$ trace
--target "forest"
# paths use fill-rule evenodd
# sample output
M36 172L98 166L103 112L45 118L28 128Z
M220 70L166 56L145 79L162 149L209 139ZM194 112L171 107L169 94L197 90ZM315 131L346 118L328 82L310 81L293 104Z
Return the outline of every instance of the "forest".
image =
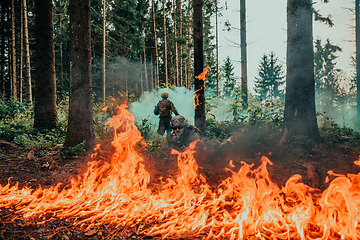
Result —
M360 94L360 2L356 0L349 12L354 15L354 35L355 49L352 61L353 76L346 76L336 63L341 47L329 39L313 38L313 23L319 20L326 28L335 24L330 16L324 16L311 0L287 0L286 63L282 62L273 50L258 59L258 75L251 80L247 74L246 1L240 0L240 21L239 38L241 77L234 74L234 61L228 57L219 60L218 28L233 29L232 23L228 21L221 27L217 21L225 7L216 0L1 0L0 5L0 200L0 239L354 239L360 238L360 157ZM159 118L154 115L154 108L165 90L179 111L203 137L180 151L170 148L168 138L157 133ZM254 81L254 89L249 89L248 81Z

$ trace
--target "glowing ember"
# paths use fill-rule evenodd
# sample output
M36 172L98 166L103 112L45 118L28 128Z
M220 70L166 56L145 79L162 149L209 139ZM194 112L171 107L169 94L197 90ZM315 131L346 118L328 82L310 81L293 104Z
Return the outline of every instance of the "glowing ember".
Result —
M295 175L290 178L284 187L280 188L270 180L266 165L272 163L267 157L261 157L262 164L256 169L244 162L238 172L232 172L232 176L223 181L215 190L211 190L204 177L198 173L198 166L194 157L195 141L183 152L172 151L177 155L179 174L173 178L166 179L166 184L156 193L148 186L150 176L144 167L142 159L132 147L143 138L134 124L134 118L127 110L127 105L117 106L118 114L109 120L109 124L114 130L114 139L112 143L116 150L109 163L91 162L85 174L77 179L72 179L71 184L63 188L56 186L45 189L41 187L35 190L27 188L19 189L17 185L0 186L0 208L14 208L24 219L35 218L40 220L39 224L48 222L55 217L62 219L75 219L74 225L90 227L111 224L118 226L137 226L138 233L176 238L186 236L213 239L217 238L236 239L355 239L359 238L360 174L337 175L323 193L300 182L301 176ZM95 155L100 150L100 146L96 146ZM230 168L234 163L230 162Z

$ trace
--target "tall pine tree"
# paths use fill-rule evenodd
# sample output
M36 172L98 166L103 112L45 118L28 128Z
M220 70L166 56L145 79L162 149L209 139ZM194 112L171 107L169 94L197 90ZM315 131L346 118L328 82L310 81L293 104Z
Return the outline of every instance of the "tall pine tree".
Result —
M283 92L283 90L280 90L280 86L284 84L285 80L284 79L284 75L283 66L278 63L278 59L272 51L271 53L267 55L265 54L263 55L259 64L258 71L259 77L255 77L255 91L259 96L262 100L273 99L280 95L279 94Z

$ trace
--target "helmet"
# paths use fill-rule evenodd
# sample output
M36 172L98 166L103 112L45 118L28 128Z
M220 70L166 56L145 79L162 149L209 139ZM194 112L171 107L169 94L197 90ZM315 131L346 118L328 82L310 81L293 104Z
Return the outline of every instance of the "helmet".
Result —
M173 117L170 122L170 127L172 128L179 127L184 128L182 127L188 126L188 121L185 117L181 115L176 115L178 116Z
M170 95L166 92L162 92L161 95L162 98L168 98L169 96Z

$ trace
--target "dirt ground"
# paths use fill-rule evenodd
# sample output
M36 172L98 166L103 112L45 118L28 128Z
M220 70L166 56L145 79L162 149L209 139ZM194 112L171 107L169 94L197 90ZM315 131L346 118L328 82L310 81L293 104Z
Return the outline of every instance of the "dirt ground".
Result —
M206 179L209 185L216 187L221 181L230 176L230 172L225 170L231 159L235 165L234 172L239 169L242 161L249 164L253 163L255 168L260 165L261 156L267 156L273 164L268 167L270 178L281 187L294 174L302 175L304 184L323 190L327 187L324 183L328 171L332 170L337 174L356 173L360 172L360 167L356 166L353 162L359 159L359 153L350 152L344 145L325 143L312 148L286 148L278 147L270 151L263 147L261 152L257 152L252 148L247 150L246 145L242 148L230 145L224 148L209 146L198 151L196 157L199 167L199 171ZM17 147L10 143L0 141L0 186L19 184L20 188L27 186L35 189L39 187L53 186L60 182L67 185L71 177L81 174L89 159L88 155L67 159L62 157L57 148L40 147L36 148L23 148ZM107 228L85 231L80 228L72 226L71 222L53 220L45 226L40 226L31 221L25 222L18 218L13 220L14 215L12 209L0 209L0 239L133 239L156 239L152 237L141 236L135 233L134 229L116 229ZM145 165L151 176L154 186L158 177L172 177L177 171L176 157L167 152L148 153L145 148L138 152L143 156ZM111 158L113 149L109 148L103 157Z

